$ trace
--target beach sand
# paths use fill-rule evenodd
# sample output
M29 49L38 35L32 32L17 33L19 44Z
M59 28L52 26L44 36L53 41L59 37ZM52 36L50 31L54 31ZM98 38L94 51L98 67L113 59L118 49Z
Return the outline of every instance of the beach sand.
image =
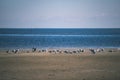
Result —
M85 51L80 53L81 54L65 54L64 52L60 54L55 53L51 53L47 52L39 53L38 51L34 52L30 51L30 50L26 52L27 51L23 51L20 53L15 53L17 54L11 53L6 53L5 51L1 51L0 54L0 80L120 80L120 50L118 49L104 49L104 51L100 52L96 52L96 54L91 54L93 53L88 50L90 49L85 49Z

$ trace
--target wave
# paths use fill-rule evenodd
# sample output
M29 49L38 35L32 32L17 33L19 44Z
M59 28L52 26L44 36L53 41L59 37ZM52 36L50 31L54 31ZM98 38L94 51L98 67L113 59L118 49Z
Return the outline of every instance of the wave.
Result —
M80 37L84 36L88 36L86 37L91 36L105 36L112 37L113 36L120 37L120 35L62 35L64 34L60 35L47 35L35 34L0 34L0 36L82 36Z

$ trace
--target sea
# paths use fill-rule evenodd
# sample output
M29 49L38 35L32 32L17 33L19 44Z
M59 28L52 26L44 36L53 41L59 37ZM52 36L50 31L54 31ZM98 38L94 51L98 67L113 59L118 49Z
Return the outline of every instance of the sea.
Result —
M120 46L120 28L1 28L0 31L0 49L11 49L24 48L22 49L29 48L34 48L32 47L39 48L119 48Z

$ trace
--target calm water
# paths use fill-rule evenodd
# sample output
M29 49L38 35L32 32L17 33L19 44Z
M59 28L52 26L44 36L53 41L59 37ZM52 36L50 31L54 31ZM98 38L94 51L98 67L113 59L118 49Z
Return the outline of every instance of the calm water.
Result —
M120 47L120 29L118 28L116 29L0 29L0 49L11 48L30 48L34 47L41 48L50 48L71 47L84 47L82 48L89 47Z

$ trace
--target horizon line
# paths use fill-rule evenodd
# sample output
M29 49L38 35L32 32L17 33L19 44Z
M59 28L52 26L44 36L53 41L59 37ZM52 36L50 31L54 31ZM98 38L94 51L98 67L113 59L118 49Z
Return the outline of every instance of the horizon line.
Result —
M80 28L76 27L74 28L70 27L72 28L66 28L68 27L62 28L64 27L60 28L61 27L57 28L51 27L52 28L46 27L48 28L44 28L32 27L21 27L23 28L17 27L9 27L11 28L8 27L6 28L0 28L1 29L119 29L119 27L113 27L115 28L107 27L109 28L105 27L106 28L100 27L95 27L97 28L93 27L89 28L90 27Z

